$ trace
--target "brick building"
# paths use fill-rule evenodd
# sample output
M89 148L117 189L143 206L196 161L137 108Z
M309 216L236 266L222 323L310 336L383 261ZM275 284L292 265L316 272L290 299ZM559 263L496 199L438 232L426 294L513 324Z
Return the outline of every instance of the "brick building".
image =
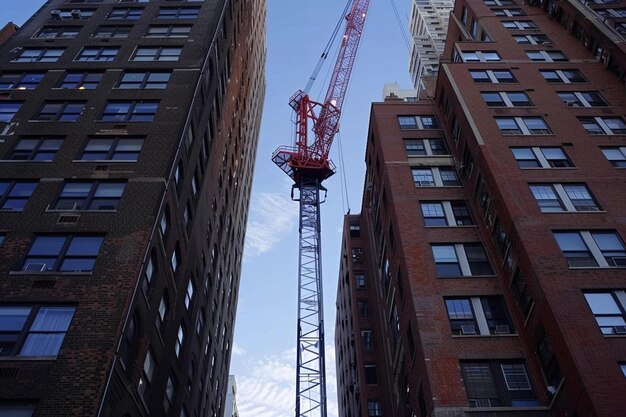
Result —
M623 12L623 4L583 5L574 1L528 4L513 0L457 1L452 17L434 100L412 103L389 99L372 105L366 156L367 173L361 215L346 216L337 308L336 341L339 404L341 416L500 416L619 417L626 408L626 221L626 96L624 90L624 49L619 20L588 18Z
M246 219L265 87L265 2L245 0L129 1L107 0L49 0L0 49L0 416L222 416L227 385Z

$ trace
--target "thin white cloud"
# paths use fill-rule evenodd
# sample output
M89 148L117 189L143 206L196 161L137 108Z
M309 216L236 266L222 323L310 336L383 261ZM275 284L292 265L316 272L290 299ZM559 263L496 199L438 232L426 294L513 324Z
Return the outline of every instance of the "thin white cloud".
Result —
M292 417L295 409L295 380L296 376L295 363L295 347L278 355L273 355L250 361L247 372L243 375L236 375L237 385L237 404L240 417ZM326 351L327 395L327 408L329 417L337 417L338 409L336 401L335 362L333 346L327 344Z
M254 197L250 205L251 211L246 233L245 248L244 254L246 258L259 256L269 251L278 244L281 239L286 233L290 232L297 223L298 211L297 203L293 202L286 196L276 193L261 193Z
M246 354L247 353L245 349L244 349L236 343L233 343L232 350L232 354L238 356L245 356Z

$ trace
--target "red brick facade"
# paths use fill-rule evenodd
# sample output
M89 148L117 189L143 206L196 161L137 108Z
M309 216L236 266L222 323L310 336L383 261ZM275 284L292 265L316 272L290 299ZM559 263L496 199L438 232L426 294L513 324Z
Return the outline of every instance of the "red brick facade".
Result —
M394 99L372 105L366 159L367 169L362 214L347 217L338 295L337 346L340 415L369 416L622 416L624 408L626 348L625 307L626 175L618 155L626 146L626 109L620 47L596 36L593 41L611 54L606 66L595 57L590 43L569 33L579 17L568 2L556 10L514 2L456 2L434 98L408 104ZM360 387L360 396L353 395L349 384L362 382L363 364L375 361L380 381ZM351 249L362 246L366 288L357 289ZM355 300L367 297L373 322L360 322ZM375 340L372 351L363 352L360 330L371 325ZM360 223L360 238L349 238L349 224ZM380 412L366 408L371 401L381 401ZM472 220L466 219L463 208L468 207ZM443 152L438 138L446 140ZM349 347L352 333L356 348Z

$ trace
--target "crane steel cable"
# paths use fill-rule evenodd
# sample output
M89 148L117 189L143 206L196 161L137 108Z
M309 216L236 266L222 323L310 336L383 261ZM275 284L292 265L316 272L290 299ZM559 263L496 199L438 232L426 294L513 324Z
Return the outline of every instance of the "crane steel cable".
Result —
M326 59L331 48L333 44L350 7L352 0L348 0L340 17L335 27L327 44L320 57L320 58L303 91L308 94L312 86L316 79L321 67Z
M406 47L408 52L410 52L410 43L407 36L403 26L401 22L397 7L394 0L390 0L396 19Z

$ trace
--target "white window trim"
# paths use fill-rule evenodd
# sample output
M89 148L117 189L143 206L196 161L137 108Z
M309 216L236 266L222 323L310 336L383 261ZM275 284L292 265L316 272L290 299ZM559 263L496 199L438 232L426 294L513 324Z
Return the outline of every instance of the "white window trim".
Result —
M489 329L486 317L483 310L481 301L480 297L472 297L470 298L474 314L474 317L478 325L480 335L491 335L490 329Z
M524 117L508 117L506 118L511 118L515 120L515 122L518 127L522 132L521 135L548 135L552 134L552 132L546 133L535 133L531 132L524 121ZM546 124L544 119L540 117L538 117L542 119L547 129L550 130L549 126ZM505 134L508 135L516 135L514 134ZM536 117L534 116L528 116L531 117Z
M464 51L458 50L457 55L460 61L465 63L466 62L470 63L477 62L501 62L502 60L501 56L500 55L497 51L483 51L479 50L469 51ZM463 53L471 53L476 54L477 58L478 56L478 61L471 60L467 62L464 56ZM495 53L500 58L497 60L488 60L485 55L484 52Z
M516 92L500 92L484 91L480 93L496 93L500 96L503 101L505 105L505 107L511 107L509 108L518 107L531 107L532 105L533 104L524 105L520 105L516 106L510 99L508 96L509 93L524 93L528 99L529 102L531 100L530 99L526 93L522 91ZM496 106L491 106L494 107L498 107Z
M604 117L600 116L596 116L594 117L590 117L588 118L593 118L596 122L601 128L604 132L604 134L609 135L621 135L619 134L614 133L604 120Z
M601 251L595 242L590 231L586 230L580 230L578 232L583 241L589 250L592 254L598 264L599 267L610 267L610 266L603 255Z
M536 51L538 50L534 50L530 51L525 51L527 54L528 59L529 59L533 62L565 62L569 61L566 56L561 52L563 51L556 50L552 51L542 50ZM533 59L528 56L528 52L535 53L539 53L543 56L543 60ZM554 60L550 54L551 52L554 53L559 53L563 55L564 59Z
M600 95L601 96L600 92L594 91L587 91L583 92L571 91L562 91L556 93L565 93L574 94L579 101L582 105L582 107L588 108L595 107L606 107L606 105L602 106L594 106L584 97L583 93L596 93ZM576 106L571 106L567 103L568 107L574 107Z
M522 22L533 22L529 20L512 20L514 21L510 21L502 22L505 29L514 30L536 30L540 29L538 27L534 28L526 28ZM505 23L512 23L517 27L513 28L508 28L503 24Z
M413 166L412 168L411 166L412 174L414 169L426 170L430 169L433 179L434 185L428 186L429 185L422 186L415 184L415 187L423 188L426 187L457 187L453 186L444 185L439 168L440 167L429 167ZM451 166L445 166L445 168L454 168ZM455 173L458 180L458 174ZM415 183L415 179L414 182Z
M462 244L454 244L455 252L457 256L457 260L459 263L459 268L460 266L462 276L472 276L471 270L470 268L468 259L464 249L464 245Z
M518 37L523 37L528 40L530 45L551 45L552 43L551 41L539 42L533 37L538 36L538 34L530 34L528 35L515 35L516 39Z
M426 153L426 155L411 155L407 157L412 158L416 158L432 156L438 157L441 156L445 156L449 154L449 153L444 155L438 154L437 155L433 154L433 153L430 141L433 140L438 140L438 138L428 138L424 139L404 139L406 140L418 142L422 142L424 146L424 150ZM439 139L443 141L443 138Z

